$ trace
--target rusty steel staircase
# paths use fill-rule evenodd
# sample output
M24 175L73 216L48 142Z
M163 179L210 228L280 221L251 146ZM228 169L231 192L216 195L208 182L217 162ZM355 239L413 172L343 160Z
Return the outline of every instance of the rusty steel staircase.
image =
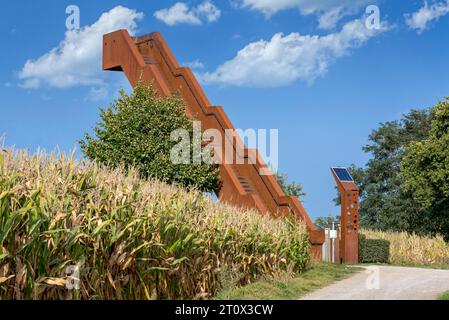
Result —
M103 36L103 69L113 71L123 71L133 87L137 85L139 81L152 85L163 96L179 95L186 105L186 112L189 117L201 122L202 130L215 129L222 133L224 138L233 140L233 164L228 164L224 160L220 166L220 171L222 186L218 196L221 201L242 207L255 208L262 213L269 213L275 217L290 215L305 222L309 234L314 254L318 259L321 255L321 246L324 241L324 233L316 228L297 197L286 196L283 192L272 174L266 174L268 168L257 151L246 148L240 137L226 133L235 130L223 108L219 106L212 106L190 69L179 66L160 33L153 33L140 37L131 37L126 30L119 30ZM253 157L253 161L248 161L249 157ZM224 152L219 156L224 159Z

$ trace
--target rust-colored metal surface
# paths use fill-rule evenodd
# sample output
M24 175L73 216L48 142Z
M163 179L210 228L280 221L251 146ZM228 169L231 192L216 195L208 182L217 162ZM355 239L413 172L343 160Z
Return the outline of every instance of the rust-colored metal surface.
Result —
M256 150L249 150L237 135L229 134L230 130L235 132L234 127L227 116L223 108L219 106L212 106L190 69L179 66L160 33L153 33L140 37L131 37L126 30L120 30L103 36L103 70L123 71L133 87L140 81L147 84L152 83L159 93L164 96L179 95L185 102L187 115L202 123L202 130L215 129L222 133L224 140L233 141L232 157L234 161L230 164L226 161L221 161L220 170L222 186L219 196L219 200L241 207L255 208L263 214L268 213L275 217L290 215L305 222L309 234L314 256L319 259L321 255L321 246L324 241L324 233L316 228L307 214L301 203L296 197L286 196L283 192L272 174L265 174L269 170ZM222 153L218 155L221 159L225 159L224 149L227 141L222 141L223 148ZM253 161L247 161L251 156Z
M341 216L340 233L339 254L340 262L350 264L358 264L358 240L359 218L359 190L353 181L342 181L337 175L334 169L332 169L332 173L337 184L341 197Z

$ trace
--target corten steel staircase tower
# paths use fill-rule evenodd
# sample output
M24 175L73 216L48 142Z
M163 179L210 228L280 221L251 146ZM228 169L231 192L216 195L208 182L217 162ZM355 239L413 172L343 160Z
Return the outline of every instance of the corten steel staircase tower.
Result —
M113 71L123 71L133 87L137 85L139 81L146 84L152 83L153 87L163 96L179 95L186 105L186 112L189 117L201 122L203 130L215 129L222 133L223 138L229 140L235 139L233 145L233 164L228 164L223 160L220 166L220 171L222 186L218 196L222 201L242 207L255 208L262 213L269 213L275 217L290 215L305 222L309 233L314 255L317 259L321 257L321 246L324 241L324 233L315 227L297 197L286 196L271 173L267 174L268 168L256 150L250 150L246 148L238 135L226 135L224 130L235 130L222 107L212 106L189 68L180 67L160 34L154 33L140 37L131 37L126 30L120 30L103 36L103 69ZM224 159L224 149L222 154L218 156ZM253 157L253 161L248 162L249 157ZM226 143L222 143L223 149Z

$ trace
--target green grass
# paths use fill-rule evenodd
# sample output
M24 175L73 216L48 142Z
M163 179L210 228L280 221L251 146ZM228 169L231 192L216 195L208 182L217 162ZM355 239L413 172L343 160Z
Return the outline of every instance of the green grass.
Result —
M251 284L237 288L226 288L219 292L215 299L224 300L282 300L297 299L306 294L328 285L336 281L341 280L364 269L357 267L325 263L321 263L316 265L312 268L298 275L291 275L285 274L269 278L261 279Z
M449 291L448 291L444 293L439 297L439 300L445 300L449 301Z

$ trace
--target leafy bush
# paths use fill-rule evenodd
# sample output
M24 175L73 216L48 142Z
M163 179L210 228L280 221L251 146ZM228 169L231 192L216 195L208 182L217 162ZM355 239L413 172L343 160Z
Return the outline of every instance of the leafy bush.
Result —
M0 299L61 299L70 298L93 299L157 299L205 298L215 294L222 285L223 272L234 270L239 284L249 283L260 275L269 275L288 270L302 271L310 261L308 236L303 223L279 219L274 220L256 213L214 203L197 191L188 191L159 182L140 179L136 170L130 167L125 175L119 167L114 170L86 162L77 163L70 157L39 154L31 156L26 153L9 151L0 157ZM72 293L65 288L67 266L80 265L80 290Z
M361 230L361 236L359 244L359 257L361 262L386 262L398 265L434 265L449 264L449 244L444 241L443 237L439 236L433 237L425 237L414 234L410 234L405 232L387 232L367 230ZM368 261L380 257L385 257L381 252L387 252L386 247L386 243L389 243L389 257L388 261ZM381 244L381 240L385 242L384 244Z
M367 239L365 235L359 233L359 263L388 263L390 254L389 252L390 248L390 244L389 241L381 239Z
M85 133L85 140L80 142L81 148L87 157L114 168L121 165L137 168L141 176L145 178L154 178L172 184L177 184L184 187L194 187L207 192L217 192L220 186L219 171L218 166L204 163L173 164L170 158L171 151L178 141L172 141L171 135L175 130L184 129L188 131L191 142L195 138L193 134L193 122L186 117L184 105L180 99L167 97L159 98L153 87L140 84L134 90L132 94L128 95L122 90L118 99L105 110L101 109L100 117L102 121L94 128L95 138ZM195 154L192 142L190 148L190 161L201 156L201 154ZM196 142L201 144L201 140Z

